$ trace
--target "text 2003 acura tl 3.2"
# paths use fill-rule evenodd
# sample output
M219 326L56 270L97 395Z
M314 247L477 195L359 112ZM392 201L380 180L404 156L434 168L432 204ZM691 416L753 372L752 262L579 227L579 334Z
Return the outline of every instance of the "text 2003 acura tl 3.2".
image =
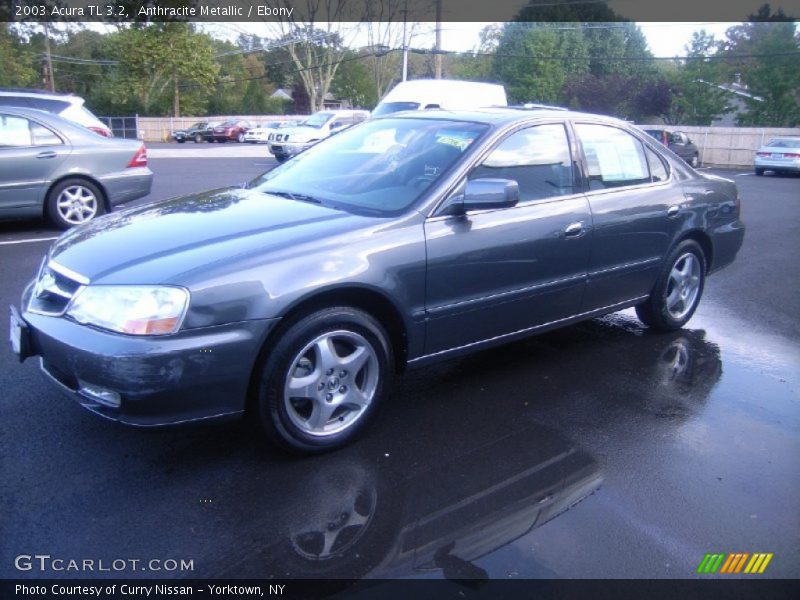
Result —
M12 343L22 357L40 355L42 370L93 412L133 425L159 425L252 413L272 441L293 451L314 452L343 445L362 429L397 372L634 305L645 324L666 330L682 327L697 308L707 274L732 263L744 239L737 190L732 181L698 174L652 138L618 120L565 111L494 109L467 113L428 111L372 119L324 142L240 188L224 189L124 210L68 232L52 245L36 278L22 293L22 314L12 307Z

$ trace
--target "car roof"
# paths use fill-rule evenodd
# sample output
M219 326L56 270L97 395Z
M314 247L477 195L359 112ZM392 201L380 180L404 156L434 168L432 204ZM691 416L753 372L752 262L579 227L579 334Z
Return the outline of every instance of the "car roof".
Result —
M117 139L115 138L106 138L102 136L98 136L87 128L70 120L50 112L31 108L17 107L8 107L2 106L0 110L3 114L7 114L34 119L42 122L64 133L68 133L72 137L80 137L94 140L95 136L100 139Z
M501 126L515 122L523 122L543 118L554 117L566 119L586 119L597 120L613 124L618 124L630 125L625 121L612 117L582 112L564 110L560 108L535 108L531 109L508 107L487 108L463 110L454 110L432 109L398 112L376 117L374 119L398 118L415 119L440 119L484 123L496 126Z
M0 88L0 95L7 96L19 96L42 97L49 97L61 100L70 100L83 102L83 98L74 94L70 93L51 92L46 90L19 88Z

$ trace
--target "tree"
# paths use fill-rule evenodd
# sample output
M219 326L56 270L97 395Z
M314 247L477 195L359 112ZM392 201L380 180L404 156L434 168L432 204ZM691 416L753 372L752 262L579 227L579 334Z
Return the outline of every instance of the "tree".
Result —
M741 82L747 86L747 93L751 96L743 98L747 105L747 112L738 115L738 123L748 126L794 126L800 122L800 70L797 66L800 53L800 41L794 21L780 10L772 14L769 5L763 5L756 14L749 16L755 21L731 28L725 33L727 38L721 53L730 57L727 72L734 79L740 76Z
M687 60L681 63L675 63L664 66L662 70L663 76L669 83L672 94L671 102L662 115L668 124L708 125L725 113L730 112L729 102L731 93L719 86L725 83L722 76L722 62L708 57L714 54L719 45L713 36L703 30L694 33L686 49Z
M168 97L171 101L173 116L180 116L182 106L189 113L202 113L210 87L214 84L218 69L213 56L213 45L209 36L195 32L193 26L187 23L161 22L143 26L131 27L116 34L114 41L115 53L119 62L116 77L113 83L112 98L119 104L127 103L130 93L134 94L143 112L150 113L162 97Z
M557 103L563 100L564 96L563 92L568 72L575 76L580 76L588 71L588 66L585 39L579 30L565 31L556 31L553 24L537 24L505 23L494 60L494 70L505 85L512 102L532 102Z
M483 28L479 35L479 41L470 53L464 53L453 57L448 63L448 70L452 77L465 80L490 82L496 78L493 69L494 57L503 32L501 25L491 24Z
M374 72L367 65L368 58L358 58L358 54L350 53L341 64L333 81L331 88L337 98L349 100L352 105L356 107L372 109L378 104L378 96L373 78Z
M33 54L24 46L20 37L10 23L0 22L0 87L24 87L35 86L39 78L34 65Z
M283 42L308 98L311 112L320 110L341 62L348 51L345 35L346 25L341 19L350 7L354 0L309 0L301 14L307 21L279 20L277 25L280 36L279 42ZM279 0L268 4L286 8L293 4L288 0Z

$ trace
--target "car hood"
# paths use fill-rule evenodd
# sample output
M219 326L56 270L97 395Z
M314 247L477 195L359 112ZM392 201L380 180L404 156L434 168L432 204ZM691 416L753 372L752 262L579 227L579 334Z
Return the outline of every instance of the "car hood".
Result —
M171 283L189 286L192 281L213 277L215 272L233 269L238 262L256 260L266 263L278 259L283 250L300 251L304 244L322 245L335 242L335 238L370 223L373 219L310 203L297 201L240 188L230 188L135 207L104 216L66 233L54 243L49 254L51 259L97 283L146 284Z

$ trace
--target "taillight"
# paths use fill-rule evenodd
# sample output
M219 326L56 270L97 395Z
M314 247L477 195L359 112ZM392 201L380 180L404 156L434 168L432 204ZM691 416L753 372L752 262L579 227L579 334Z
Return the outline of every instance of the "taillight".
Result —
M786 158L794 158L792 159L800 158L800 154L796 153L785 153L782 155Z
M108 130L104 128L92 126L89 126L88 129L104 137L113 137L113 134Z
M126 168L139 167L145 167L148 163L146 146L143 143L128 164Z
M757 151L756 156L763 157L767 157L771 155L771 153L765 152L758 152Z

